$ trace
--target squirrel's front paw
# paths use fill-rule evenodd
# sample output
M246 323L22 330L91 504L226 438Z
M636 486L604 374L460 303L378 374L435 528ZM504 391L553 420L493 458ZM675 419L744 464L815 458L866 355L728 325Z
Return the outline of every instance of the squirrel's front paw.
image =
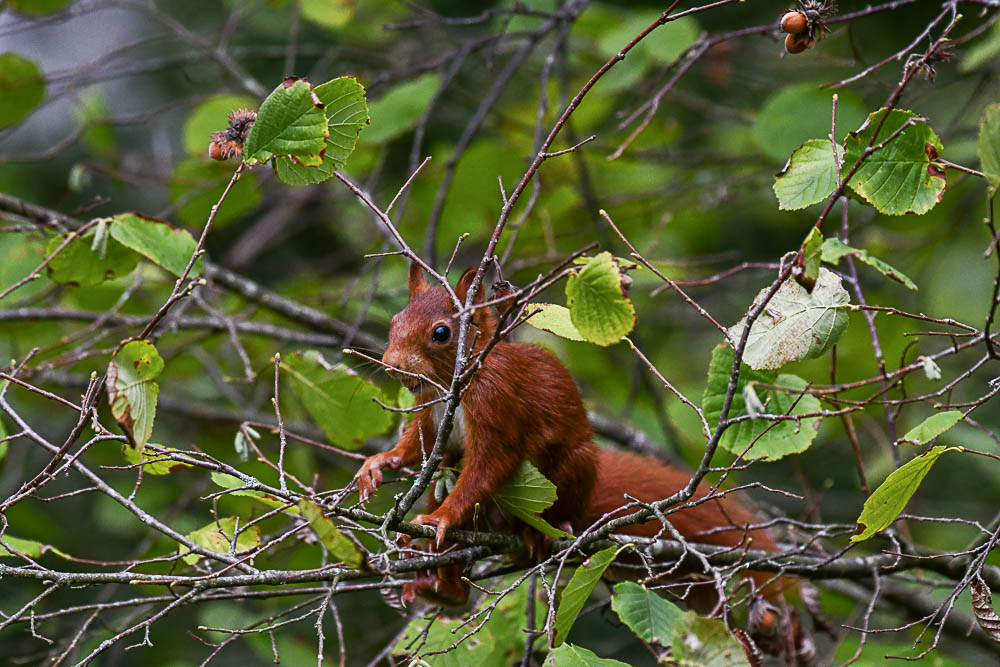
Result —
M401 461L400 457L387 452L383 452L367 458L356 476L361 501L367 500L383 481L381 469L387 465L393 469L399 468Z
M421 514L414 518L413 523L421 525L433 526L436 528L435 541L436 548L440 549L447 531L452 524L451 519L445 515L435 512L429 515Z

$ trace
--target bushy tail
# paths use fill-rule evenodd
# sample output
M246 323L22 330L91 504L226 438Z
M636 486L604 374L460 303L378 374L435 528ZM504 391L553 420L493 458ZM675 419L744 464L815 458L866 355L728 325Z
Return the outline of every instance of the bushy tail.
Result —
M630 512L615 510L628 502L625 493L646 503L668 498L685 486L691 474L647 457L605 449L601 449L599 456L598 474L587 520L592 523L607 513L614 512L613 516L622 516ZM744 545L750 538L752 548L777 551L777 546L765 530L760 529L747 531L746 526L761 523L760 519L740 505L733 495L726 495L668 515L668 519L685 538L693 542L726 546ZM660 524L655 519L646 523L627 527L621 532L634 535L653 536L660 530ZM706 496L709 489L702 483L690 501L696 501Z
M597 479L587 515L588 527L606 515L615 518L636 511L618 509L629 502L625 494L644 502L652 502L669 497L684 487L690 479L690 473L643 456L603 449L599 453ZM707 501L667 514L667 519L686 541L697 543L764 550L778 552L778 547L766 529L751 529L747 527L762 523L761 519L745 508L733 494ZM787 621L768 625L767 635L774 633L775 646L762 641L765 651L785 654L790 664L811 665L815 660L815 648L809 635L799 624L797 613L793 611L783 615ZM798 598L798 581L792 577L774 578L772 573L751 571L745 575L753 580L756 592L766 598L768 609L787 609L782 598ZM714 606L715 596L714 587L710 585L688 591L686 601L695 609L706 612ZM628 526L617 532L633 535L651 537L660 532L661 524L656 518L646 523ZM689 502L696 502L709 494L708 486L701 484ZM751 637L764 640L757 627L748 627ZM693 573L691 568L676 571L679 577ZM672 536L666 531L661 536L668 539Z

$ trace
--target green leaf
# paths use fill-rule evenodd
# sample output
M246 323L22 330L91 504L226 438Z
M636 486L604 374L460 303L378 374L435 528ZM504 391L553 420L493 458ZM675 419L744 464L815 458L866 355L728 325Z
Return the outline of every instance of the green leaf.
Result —
M766 155L780 163L786 161L791 153L805 142L820 137L828 137L831 130L833 92L818 89L814 84L805 83L783 88L767 99L757 115L752 128L752 136ZM837 120L837 139L839 144L850 130L858 128L867 117L867 108L859 96L841 89L838 93ZM832 159L832 149L829 140L824 141Z
M536 328L570 340L581 341L586 341L573 324L569 308L560 305L545 303L533 303L526 308L525 314L530 316L525 319L526 323Z
M629 667L628 663L612 659L601 658L588 649L570 644L563 644L553 650L551 654L552 662L548 659L543 663L547 665L554 663L556 667Z
M166 475L182 469L192 467L190 463L167 458L168 452L186 453L181 450L153 444L159 451L155 451L150 447L151 443L145 446L140 456L139 449L127 444L122 447L123 456L130 464L137 465L142 464L143 474L160 475Z
M350 20L354 13L357 0L300 0L300 10L304 18L323 27L333 29L340 28Z
M413 408L416 404L416 396L411 392L405 386L401 386L397 396L396 406L403 409Z
M802 247L804 268L804 272L801 278L804 284L814 288L819 275L821 259L821 251L823 240L822 235L818 229L813 227L804 242Z
M307 520L319 539L336 561L342 562L345 566L357 569L365 568L365 556L351 540L341 533L330 519L324 516L321 508L305 498L300 498L298 506L301 513Z
M163 221L131 213L123 213L115 216L110 228L110 236L123 245L134 250L180 278L195 250L197 245L190 233L185 230L174 228ZM195 278L201 275L203 263L200 257L192 267L189 277Z
M237 519L234 515L210 523L195 531L188 533L187 537L196 544L210 551L217 553L230 554L233 536L236 530ZM261 545L261 534L259 525L244 529L247 521L239 520L241 531L236 540L234 551L238 554ZM198 554L192 552L185 546L181 545L178 550L186 564L193 565L202 557Z
M289 514L299 514L298 507L277 496L255 489L243 488L243 483L239 478L225 473L213 472L211 476L212 481L220 487L234 490L226 495L250 497L272 508L280 509Z
M354 150L360 132L369 122L369 115L364 86L356 78L344 76L327 82L319 86L316 90L317 95L326 106L326 112L330 134L327 140L326 153L332 160L335 168L340 169Z
M567 533L554 527L539 516L554 503L557 497L556 487L531 462L525 461L493 497L502 510L509 513L548 536L554 538L573 537Z
M783 210L797 210L824 200L834 191L837 185L837 174L832 145L828 140L813 139L805 142L792 153L784 168L775 177L773 188L779 202L779 208ZM843 151L838 145L837 150L838 159L843 160Z
M277 175L284 182L291 185L304 185L322 182L332 177L335 171L343 167L355 149L360 131L369 123L369 117L364 87L353 77L340 77L318 86L315 90L317 96L324 104L330 134L325 146L325 152L321 164L314 166L304 166L289 158L279 157L274 162Z
M849 319L843 307L849 303L849 295L842 285L840 277L831 271L821 268L815 285L811 293L796 281L790 279L781 285L751 328L743 359L744 363L757 370L776 369L790 362L818 357L835 344L846 328ZM746 316L728 330L734 343L741 338L746 322ZM754 306L765 296L769 288L763 288L754 301Z
M556 631L554 642L556 646L564 642L591 592L600 579L604 572L622 550L629 547L616 547L612 546L596 553L589 557L575 572L573 576L560 595L560 599L555 621Z
M864 504L862 512L857 521L856 533L851 538L852 542L863 541L888 527L903 510L937 459L945 452L959 450L942 446L935 446L923 454L913 459L891 473L881 485L875 490Z
M296 352L282 359L282 367L293 379L292 388L310 415L332 444L351 449L358 449L369 439L386 432L395 421L392 413L383 409L372 401L374 397L384 400L380 389L343 364L339 364L327 370L325 362L319 352L311 350L304 353Z
M169 176L168 191L171 201L176 207L176 218L183 223L202 228L208 220L212 207L216 205L232 177L234 167L230 163L204 159L203 157L190 157L178 163ZM246 169L241 175L218 210L212 228L222 227L252 211L257 207L261 197L260 185L256 174Z
M45 81L37 64L12 52L0 53L0 130L17 124L32 112L43 100L45 93Z
M907 276L879 258L874 257L868 250L854 248L845 244L835 236L824 240L822 248L822 261L835 265L846 255L851 255L861 262L870 266L889 278L896 281L913 290L918 290L917 285Z
M133 444L140 449L145 447L152 432L159 387L153 380L163 371L164 363L153 344L143 339L125 344L115 355L109 365L106 382L112 413Z
M129 274L135 268L141 256L113 239L107 239L103 258L92 247L95 236L93 231L81 238L77 237L49 262L47 269L49 279L57 283L80 287L92 287L100 284L107 280L112 280ZM45 256L51 255L65 240L66 235L51 238Z
M942 434L950 429L962 419L963 413L957 410L951 410L932 415L924 420L917 426L908 431L900 441L917 445L926 445Z
M329 132L323 103L315 95L312 87L307 80L290 77L276 87L261 105L255 122L244 146L244 161L250 165L266 161L275 155L291 156L306 166L317 166L323 162L322 155Z
M446 619L440 615L432 625L425 644L421 638L429 622L418 616L410 621L404 636L393 648L393 654L398 656L413 653L423 654L436 650L447 649L466 634L474 630L475 634L462 642L455 650L443 655L428 655L423 659L435 667L442 665L461 667L468 665L478 665L482 667L506 667L520 660L528 634L522 631L526 626L526 610L528 606L528 585L521 585L501 599L490 601L495 605L485 619L475 621L460 628L461 619ZM544 618L547 609L537 594L534 601L535 619ZM514 582L514 576L508 576L496 587L505 588ZM408 663L395 661L401 664L419 665L416 661Z
M644 61L668 64L683 54L698 38L701 31L694 17L684 17L660 26L632 49L629 54L629 59L637 56ZM628 12L628 18L619 25L603 31L598 41L598 47L605 58L619 50L657 19L660 13L655 11L640 11Z
M41 15L55 12L70 4L74 0L8 0L9 6L16 11L23 14L34 15Z
M849 182L851 189L885 215L922 214L934 207L943 194L945 187L945 173L943 167L934 161L943 151L943 146L937 136L927 123L919 122L910 126L884 147L868 156ZM850 169L862 155L882 117L886 113L883 109L869 115L869 120L859 131L850 133L845 143L845 168ZM882 126L874 145L883 143L898 129L917 115L910 111L893 110Z
M750 667L742 645L721 620L702 617L690 610L680 615L675 625L671 644L674 659L681 665L696 665L700 667Z
M763 418L744 420L729 426L723 434L719 444L732 454L743 454L746 460L759 459L773 461L790 454L804 452L816 438L820 417L800 419L800 424L793 420L772 421ZM808 385L802 378L788 374L777 375L772 371L756 371L741 363L737 387L729 413L729 419L750 414L745 403L745 388L748 383L757 383L756 392L761 400L766 402L766 412L773 415L786 414L798 415L818 412L822 409L817 398L800 392ZM709 423L713 428L718 424L734 357L732 349L726 345L719 345L713 350L705 393L702 400L702 408ZM758 385L772 385L790 388L791 392L767 389ZM744 453L752 441L752 449Z
M990 196L994 195L1000 187L1000 103L988 106L980 123L977 152L981 162L982 170L989 184ZM994 33L1000 27L1000 23L994 25Z
M393 648L393 655L406 655L412 652L420 654L446 650L460 638L477 627L475 624L463 625L464 620L439 617L429 626L426 620L418 618L412 620L403 636ZM471 665L497 665L502 663L487 661L496 648L497 640L488 626L464 641L451 651L428 657L433 667L467 667ZM421 663L415 661L411 663L415 667ZM426 637L421 636L426 630ZM509 640L504 636L503 641Z
M383 144L394 139L415 127L425 112L431 99L441 84L441 76L436 73L429 73L414 79L397 85L388 90L381 98L371 104L371 127L364 133L364 143Z
M994 23L985 36L975 41L969 48L966 54L958 61L958 71L965 73L985 65L994 63L1000 54L1000 23Z
M45 251L46 247L42 241L32 238L26 238L25 234L9 234L0 234L0 292L4 291L35 271L40 262L46 255ZM4 304L8 304L12 299L27 300L52 286L45 273L39 273L39 279L29 281L8 297Z
M8 441L3 441L3 437L4 438L9 435L7 431L2 418L0 418L0 461L2 461L6 454L8 449ZM4 387L0 384L0 391Z
M654 642L662 646L669 646L674 625L683 613L679 607L635 582L623 582L615 585L611 603L612 608L623 622L645 642L650 643Z
M98 156L109 163L116 163L120 155L120 149L118 139L108 120L111 116L105 101L99 92L93 88L87 88L78 95L78 105L75 115L78 121L86 127L80 141L92 155Z
M567 301L572 322L580 334L589 342L604 346L611 345L619 341L633 329L636 321L635 311L622 286L622 275L618 264L609 252L602 252L589 261L582 269L570 275L566 288Z
M33 540L18 538L12 536L8 534L4 534L2 539L9 547L22 554L34 559L40 558L44 550L45 546L43 543ZM2 545L0 545L0 557L18 557L13 553Z
M206 156L212 132L222 130L228 126L228 116L230 112L240 109L256 109L256 100L248 96L231 94L226 93L214 95L198 105L189 115L184 125L183 134L183 142L185 149L189 155L200 157Z

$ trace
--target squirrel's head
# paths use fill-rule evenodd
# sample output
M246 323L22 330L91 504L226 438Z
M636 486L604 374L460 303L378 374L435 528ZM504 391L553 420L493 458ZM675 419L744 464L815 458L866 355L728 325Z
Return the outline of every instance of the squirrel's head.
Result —
M411 263L409 274L409 303L403 310L392 317L388 344L381 360L387 365L410 374L421 374L444 386L449 386L454 371L460 322L454 302L444 287L431 285L419 264ZM497 326L496 318L489 306L474 310L468 336L469 344L478 349L490 341ZM476 272L476 268L470 268L462 274L454 291L460 301L464 304ZM418 394L426 388L417 377L394 372L406 387ZM482 284L476 295L474 304L483 304L486 289Z

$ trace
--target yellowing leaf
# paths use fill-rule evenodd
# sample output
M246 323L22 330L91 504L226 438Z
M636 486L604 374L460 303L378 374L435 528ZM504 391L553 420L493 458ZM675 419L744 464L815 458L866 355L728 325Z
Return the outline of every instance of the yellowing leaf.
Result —
M852 542L865 540L888 527L903 510L937 459L945 452L958 450L941 446L935 446L923 454L913 459L892 472L880 486L868 498L858 519L856 533L851 538Z
M902 437L901 441L917 445L926 445L943 433L950 429L962 419L963 413L957 410L951 410L932 415L924 420L917 426L913 428Z
M298 514L299 510L296 506L277 496L257 489L243 488L243 483L239 478L225 473L213 472L210 477L214 483L221 487L234 490L226 495L233 496L242 496L252 498L263 504L273 508L280 509L289 514Z
M525 310L526 317L525 322L535 328L575 341L586 341L576 328L572 321L569 309L561 305L545 303L532 303Z
M159 387L153 380L163 371L164 363L153 344L144 340L129 342L119 350L109 364L106 382L112 413L133 444L140 449L145 446L152 432Z
M164 475L172 473L184 468L193 467L189 463L169 458L169 452L185 453L181 450L155 445L160 451L154 451L148 444L143 450L141 456L138 449L129 445L123 445L122 450L125 459L131 464L142 466L143 474Z
M834 191L837 185L837 175L833 144L828 140L813 139L805 142L793 152L782 171L775 175L773 189L779 202L779 208L783 210L796 210L824 200ZM842 162L843 150L838 146L837 156Z
M210 551L227 555L233 551L231 547L233 538L237 525L237 517L225 517L216 522L212 522L201 528L192 532L187 535L194 543ZM247 522L240 519L241 531L235 542L235 553L240 554L261 544L260 526L256 525L243 529ZM187 547L182 545L179 549L185 563L192 565L200 559L201 555L191 552Z
M700 667L750 667L742 645L734 636L723 621L700 616L693 611L687 611L680 616L675 625L671 644L674 657L679 665L696 665Z
M904 274L885 262L875 257L867 250L853 248L845 244L837 238L833 237L823 240L822 253L822 260L835 265L846 255L850 255L859 261L870 266L889 278L896 281L913 290L918 290L917 285Z
M307 499L303 498L299 500L298 507L319 539L336 561L340 561L346 566L357 569L363 569L366 565L365 556L353 542L339 531L331 520L324 515L321 508Z

